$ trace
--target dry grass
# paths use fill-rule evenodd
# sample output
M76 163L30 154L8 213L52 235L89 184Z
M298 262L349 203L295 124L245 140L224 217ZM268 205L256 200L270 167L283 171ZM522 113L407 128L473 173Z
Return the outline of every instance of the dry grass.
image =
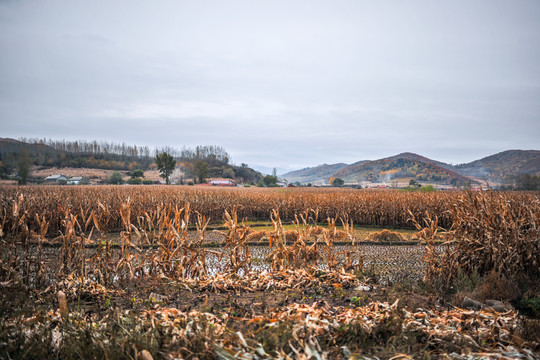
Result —
M396 351L426 356L465 349L474 353L508 353L516 356L528 353L524 349L538 347L537 341L519 338L517 313L496 314L484 312L479 316L460 310L408 310L375 301L360 307L364 262L371 267L384 266L381 254L366 258L355 246L337 247L335 242L353 238L354 224L417 224L419 237L425 242L426 283L443 295L455 284L457 274L489 276L477 293L485 297L504 296L518 280L529 281L539 278L539 225L540 207L538 194L502 193L405 194L394 192L358 192L346 190L303 190L296 192L208 189L203 190L168 187L110 187L44 187L0 188L0 286L12 294L32 295L39 305L48 297L48 310L33 309L21 315L14 305L4 306L7 292L3 292L1 305L5 315L0 326L0 356L78 358L82 357L127 358L149 353L189 358L233 358L240 354L257 354L264 358L330 358L358 356L367 345L383 358L394 356ZM129 297L149 284L158 284L163 289L171 286L170 294L206 297L205 305L210 294L280 291L287 294L282 304L270 310L261 305L261 314L227 302L227 310L186 311L158 306L161 296L151 291L144 303ZM323 297L307 305L288 301L289 292L344 296L347 290L356 291L357 304L346 307L329 306ZM267 272L258 271L250 241L268 239ZM204 247L211 219L224 225L222 247ZM264 218L272 221L272 229L252 233L243 221ZM86 301L109 310L80 312L71 305L81 306ZM451 236L443 246L436 242L443 223ZM56 237L60 245L44 256L51 235ZM396 238L390 231L382 231L378 238ZM123 303L122 309L114 309L110 299ZM284 229L283 219L294 222L292 228ZM120 236L114 239L107 234L120 230ZM401 250L395 245L386 258ZM140 304L131 311L126 303ZM317 225L325 218L328 228Z
M459 195L448 211L453 219L453 224L446 237L447 252L442 253L435 251L435 240L439 238L439 218L428 214L424 215L425 228L415 221L420 232L427 243L425 259L428 265L426 277L426 281L440 293L447 293L455 284L458 274L470 275L476 273L482 276L498 277L500 284L507 281L536 283L540 275L540 199L537 194L484 192L478 193L466 192ZM492 279L491 283L497 283Z
M384 230L370 234L365 240L366 241L383 242L401 242L405 241L405 239L401 234L384 229Z

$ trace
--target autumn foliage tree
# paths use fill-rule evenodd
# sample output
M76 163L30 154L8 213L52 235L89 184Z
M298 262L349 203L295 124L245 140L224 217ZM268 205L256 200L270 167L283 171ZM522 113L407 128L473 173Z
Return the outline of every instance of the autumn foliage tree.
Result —
M340 178L334 177L333 176L330 180L330 185L334 187L342 187L344 184L344 180Z

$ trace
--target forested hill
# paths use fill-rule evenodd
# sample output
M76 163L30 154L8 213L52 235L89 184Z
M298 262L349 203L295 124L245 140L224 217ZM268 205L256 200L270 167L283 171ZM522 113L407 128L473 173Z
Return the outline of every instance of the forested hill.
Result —
M456 172L450 169L443 163L429 159L419 155L410 153L404 153L394 156L372 161L364 161L341 169L333 175L349 182L371 181L374 182L390 182L397 179L405 179L412 178L418 181L423 181L437 183L450 184L458 186L462 186L476 181L463 176Z
M28 142L7 138L0 138L0 159L4 166L16 165L22 155L28 156L31 164L43 167L54 167L95 168L113 170L147 169L154 161L148 148L103 142L60 141L28 140Z
M508 150L465 164L458 165L454 168L463 175L497 179L502 180L524 174L533 175L540 175L540 150Z
M36 139L25 139L17 140L9 138L0 138L0 177L6 178L15 173L18 165L22 159L39 168L85 168L124 171L128 171L136 169L147 170L155 166L155 155L160 152L166 152L172 155L187 173L198 160L206 163L208 167L208 177L219 177L226 173L230 177L242 178L242 181L257 182L262 175L245 164L237 166L230 163L230 155L221 147L212 145L198 146L193 149L187 147L180 150L170 147L156 148L152 150L146 146L128 145L124 143L116 143L100 141L75 141Z
M420 181L450 184L462 186L469 183L473 184L479 179L505 183L510 183L519 177L525 175L536 176L540 175L540 150L509 150L465 164L455 166L428 158L414 153L407 152L381 159L370 161L361 161L348 165L342 164L324 165L289 172L281 176L291 181L298 181L302 183L311 182L329 182L330 177L337 177L347 182L359 182L363 181L382 182L411 178Z
M424 157L420 155L408 152L381 159L371 161L365 160L348 165L343 163L329 165L325 164L311 168L294 171L283 175L283 177L290 181L298 181L302 183L311 182L321 182L328 183L331 177L337 177L352 183L365 181L376 182L389 182L394 180L414 178L419 181L428 181L432 182L459 185L467 184L474 181L459 174L452 170L450 165Z
M288 182L295 183L293 182L307 183L319 181L323 179L327 181L335 172L344 167L349 166L344 163L339 163L337 164L324 164L314 167L310 167L298 170L292 171L280 176L290 181Z

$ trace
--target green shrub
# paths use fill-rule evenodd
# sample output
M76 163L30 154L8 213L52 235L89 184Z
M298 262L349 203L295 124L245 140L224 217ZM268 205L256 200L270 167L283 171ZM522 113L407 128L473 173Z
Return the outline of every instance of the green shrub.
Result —
M123 180L122 175L118 172L113 172L110 178L109 177L109 182L112 184L123 184L124 181Z
M128 179L127 183L133 185L137 185L142 184L142 179L138 177L136 178L132 178Z
M128 174L133 178L143 178L144 176L144 171L140 169L136 169L132 171Z
M426 185L428 186L424 186L419 189L423 192L435 192L436 190L436 188L432 185Z
M224 178L228 178L233 179L235 176L234 170L230 168L226 168L228 169L223 170L222 175Z

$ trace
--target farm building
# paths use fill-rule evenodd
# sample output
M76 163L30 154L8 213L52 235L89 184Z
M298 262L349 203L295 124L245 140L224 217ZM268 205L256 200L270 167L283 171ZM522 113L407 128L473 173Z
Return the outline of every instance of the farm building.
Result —
M87 184L89 183L89 179L80 176L76 176L68 179L67 182L68 185L74 185Z
M46 183L57 183L63 181L67 181L68 179L66 176L62 175L51 175L45 178L45 180Z
M209 180L208 184L215 186L236 186L236 184L233 180L229 179L213 179Z

